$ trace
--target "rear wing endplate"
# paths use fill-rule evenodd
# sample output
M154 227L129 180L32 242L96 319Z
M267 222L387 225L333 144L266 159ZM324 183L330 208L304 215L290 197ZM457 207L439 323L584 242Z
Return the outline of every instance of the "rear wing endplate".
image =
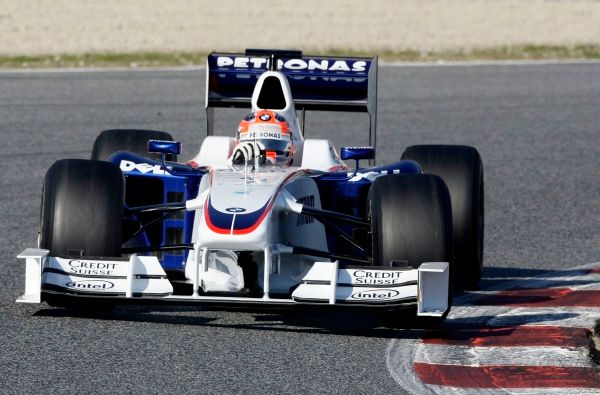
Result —
M212 53L208 55L205 105L207 112L207 135L213 135L213 109L221 107L250 108L252 95L256 82L262 73L269 70L276 70L281 72L287 77L292 93L296 110L301 110L304 115L305 110L364 112L368 113L370 119L369 142L373 146L376 129L377 97L377 57L343 57L305 56L299 51L263 50L246 50L246 53Z

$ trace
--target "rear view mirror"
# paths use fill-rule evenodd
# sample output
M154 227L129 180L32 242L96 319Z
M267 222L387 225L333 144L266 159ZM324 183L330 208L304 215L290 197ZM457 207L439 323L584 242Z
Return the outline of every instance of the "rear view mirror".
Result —
M340 156L342 160L348 160L375 159L375 149L372 147L342 147L340 150Z
M176 141L152 140L148 140L148 152L151 153L172 154L176 155L180 154L181 150L181 143Z

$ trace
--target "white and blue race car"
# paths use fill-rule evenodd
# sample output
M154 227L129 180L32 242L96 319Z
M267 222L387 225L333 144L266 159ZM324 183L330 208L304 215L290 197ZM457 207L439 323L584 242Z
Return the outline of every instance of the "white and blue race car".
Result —
M95 141L91 160L67 159L54 162L45 177L37 248L26 249L18 256L26 261L25 293L17 302L94 307L134 302L280 307L307 306L392 309L414 309L418 316L443 318L451 306L452 290L476 287L481 275L483 248L483 168L478 150L467 146L425 145L408 147L398 162L374 166L374 147L343 147L339 156L329 140L302 137L306 111L362 111L370 117L369 143L375 145L376 127L377 58L358 58L303 56L300 51L248 50L244 53L211 53L208 58L206 80L207 135L195 157L186 163L176 162L181 147L168 133L148 130L110 130L102 132ZM288 120L297 137L292 164L278 167L257 161L234 166L230 159L237 140L213 134L213 109L227 107L249 108L253 111L270 110ZM359 160L369 161L371 166L359 167Z

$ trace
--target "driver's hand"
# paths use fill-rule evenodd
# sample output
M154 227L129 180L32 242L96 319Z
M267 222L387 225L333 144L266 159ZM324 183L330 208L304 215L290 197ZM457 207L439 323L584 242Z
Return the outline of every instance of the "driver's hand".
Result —
M235 147L233 153L231 157L231 162L235 165L239 165L247 163L255 159L254 158L263 156L264 158L265 153L264 149L262 149L259 143L255 142L242 142Z

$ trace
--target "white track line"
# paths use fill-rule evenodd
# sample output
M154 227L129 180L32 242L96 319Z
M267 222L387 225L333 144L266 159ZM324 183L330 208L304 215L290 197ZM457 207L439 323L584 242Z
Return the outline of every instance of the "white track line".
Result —
M600 319L600 308L580 307L552 307L544 308L518 307L499 314L486 323L491 326L536 325L568 327L589 328L593 327L595 321Z
M545 308L525 307L495 306L463 306L456 307L451 312L445 322L445 326L450 328L456 324L458 325L466 323L473 325L504 326L511 326L526 325L537 326L541 325L546 326L574 327L583 328L591 328L594 324L595 320L600 319L600 308L582 307L549 307Z
M531 347L477 347L457 345L420 344L417 349L414 362L436 364L470 366L499 366L508 365L531 366L567 366L596 367L589 356L589 347L572 347L574 348L541 346Z
M586 275L560 276L523 278L515 279L511 285L517 284L519 288L526 288L530 289L539 288L567 288L575 290L595 289L600 290L600 273L592 273ZM473 294L488 294L496 292L494 291L481 291L477 292L473 292Z

